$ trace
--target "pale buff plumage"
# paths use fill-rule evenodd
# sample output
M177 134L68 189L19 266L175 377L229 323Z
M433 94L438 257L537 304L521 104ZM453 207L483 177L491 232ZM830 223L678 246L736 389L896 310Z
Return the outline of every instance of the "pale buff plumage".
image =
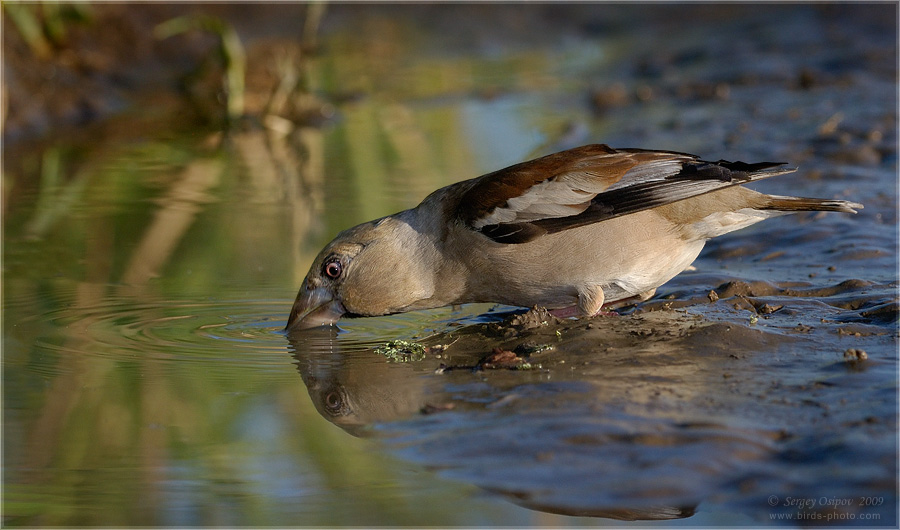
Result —
M703 161L688 154L634 149L618 150L602 145L589 145L537 159L437 190L415 208L345 230L323 249L312 265L298 295L288 321L289 330L333 323L342 316L373 316L473 302L495 302L520 306L541 305L565 315L591 316L605 307L650 297L655 289L688 267L707 240L773 216L804 210L855 212L861 205L845 201L770 196L739 186L744 183L793 171L771 163L751 164Z

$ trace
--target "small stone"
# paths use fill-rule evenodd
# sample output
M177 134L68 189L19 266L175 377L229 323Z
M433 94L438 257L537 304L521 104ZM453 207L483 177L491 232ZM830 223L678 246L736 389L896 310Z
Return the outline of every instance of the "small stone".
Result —
M861 349L852 348L845 350L843 356L846 361L851 362L857 362L867 360L868 356L866 352Z
M711 302L715 302L719 300L719 297L715 290L711 290L708 294L708 298Z

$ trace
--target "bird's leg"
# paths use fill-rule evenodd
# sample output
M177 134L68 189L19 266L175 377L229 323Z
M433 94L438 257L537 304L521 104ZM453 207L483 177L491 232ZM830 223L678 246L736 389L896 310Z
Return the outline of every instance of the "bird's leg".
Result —
M601 287L597 286L586 286L578 289L579 297L577 306L568 307L559 309L551 310L551 314L559 318L564 318L580 316L606 316L619 315L612 309L617 309L644 301L652 297L657 290L654 288L634 296L612 302L603 307L604 298L604 294Z
M604 294L601 287L592 285L588 286L582 286L577 289L578 295L577 305L549 310L551 314L558 318L586 317L598 315L604 300Z
M557 318L585 317L617 315L617 313L609 311L603 311L602 308L605 297L602 288L597 285L589 285L578 288L578 302L576 306L554 309L549 312Z
M585 285L578 288L578 300L577 307L581 316L595 316L602 313L601 310L605 297L603 290L599 285Z

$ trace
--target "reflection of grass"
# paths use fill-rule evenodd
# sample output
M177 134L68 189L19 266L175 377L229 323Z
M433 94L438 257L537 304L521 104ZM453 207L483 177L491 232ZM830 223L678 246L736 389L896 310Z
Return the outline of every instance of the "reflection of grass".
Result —
M295 136L240 137L213 155L171 142L143 142L133 148L101 151L103 162L82 154L80 194L71 193L67 208L58 199L71 169L60 149L47 150L41 166L43 185L34 218L44 218L43 211L57 212L53 222L45 221L41 249L65 249L69 259L47 263L43 253L26 254L16 233L25 227L6 226L16 279L4 283L4 297L20 301L15 313L4 310L6 336L4 353L7 406L29 413L7 415L4 513L7 523L63 526L199 524L260 525L286 524L284 500L310 502L314 520L291 519L295 524L360 525L376 512L382 524L422 526L430 514L396 499L396 492L384 486L404 481L388 459L373 457L370 443L354 439L320 417L284 351L286 377L247 370L249 359L233 367L226 360L242 354L222 345L222 359L187 362L197 323L191 319L168 320L165 334L143 335L135 318L110 318L93 310L106 299L131 300L136 309L156 299L202 299L252 291L257 281L281 284L288 298L295 287L294 265L305 267L312 256L303 253L296 264L284 247L309 237L292 223L293 209L309 211L325 177L305 174L324 166L297 161L321 160L321 141L305 129ZM120 285L132 269L131 262L153 267L152 273L129 279L144 286L136 291ZM52 311L81 316L60 321L19 323L24 315L44 315ZM180 214L179 229L154 229L165 211ZM168 519L179 510L179 495L194 505L184 519ZM270 433L258 423L264 410L279 427ZM271 148L260 151L230 148L238 140ZM267 165L244 163L249 153L273 158ZM95 337L122 336L123 344L104 344ZM167 239L161 247L141 244L150 237ZM295 168L288 179L278 178L286 168ZM150 320L171 314L139 314ZM79 223L64 222L78 211ZM263 166L270 168L271 175L259 174Z
M78 174L68 182L64 182L64 170L62 166L62 155L58 148L51 147L43 153L41 164L39 192L34 214L28 225L27 232L30 237L38 238L43 237L50 228L69 212L75 202L79 200L84 190L87 179L83 173Z
M354 75L362 71L376 90L339 106L340 117L323 130L304 123L278 135L259 130L234 132L212 152L183 140L148 141L124 148L112 142L82 154L75 168L59 148L47 149L42 164L20 180L43 180L31 227L43 240L23 242L24 226L8 226L4 278L4 377L7 412L4 513L7 524L70 525L365 525L429 525L437 512L445 523L457 520L456 509L427 478L431 491L397 491L416 482L375 450L372 442L352 438L319 416L284 352L284 372L272 373L272 358L263 359L255 371L252 353L235 351L223 340L221 355L191 360L191 348L199 338L192 319L170 320L166 334L123 337L127 324L100 315L61 322L42 318L47 314L80 315L110 299L139 308L153 301L284 297L285 309L322 240L353 224L409 207L438 186L475 175L472 145L456 97L492 79L492 65L456 60L395 71L381 67L397 58L354 52L294 71L284 62L276 108L298 87L331 96L365 85ZM231 28L217 27L223 53L230 56L229 98L240 95L241 51ZM525 89L542 81L522 71L544 60L540 56L504 63L503 89ZM201 22L184 19L159 28L161 36L200 27ZM98 334L133 341L131 348L96 341ZM240 102L229 100L229 117L243 113ZM421 105L422 98L448 96L444 103ZM125 280L141 288L125 289ZM428 503L427 510L408 499Z

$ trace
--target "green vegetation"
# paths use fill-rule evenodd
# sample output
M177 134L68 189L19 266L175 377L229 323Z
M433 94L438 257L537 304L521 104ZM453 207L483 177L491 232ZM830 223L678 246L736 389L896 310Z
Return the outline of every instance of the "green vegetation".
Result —
M35 56L41 59L48 59L54 52L54 48L60 47L66 43L69 26L76 24L91 23L91 5L84 3L61 3L57 2L23 3L6 1L2 3L3 10L11 20L14 26Z
M208 32L217 37L218 46L215 53L208 61L220 63L223 70L224 92L226 100L226 114L230 123L244 115L246 55L242 42L231 24L217 17L205 15L186 15L172 19L157 26L155 34L160 40L190 31L197 30ZM200 69L204 69L209 66L205 63Z
M422 361L426 355L426 347L420 344L405 340L400 339L390 341L385 344L374 349L374 352L387 358L389 362L396 362L400 363Z

